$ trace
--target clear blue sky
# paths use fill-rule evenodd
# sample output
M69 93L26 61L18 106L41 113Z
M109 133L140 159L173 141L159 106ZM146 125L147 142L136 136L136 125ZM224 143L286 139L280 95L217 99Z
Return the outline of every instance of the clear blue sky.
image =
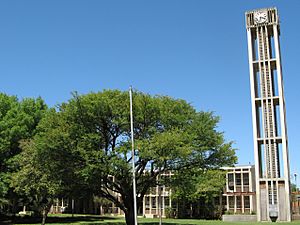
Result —
M299 22L300 0L286 0L270 1L266 0L198 1L170 0L132 1L68 0L28 1L2 0L0 4L0 68L1 80L0 91L23 98L41 96L51 106L69 100L71 91L77 91L82 94L105 89L116 89L127 90L130 85L139 90L147 93L167 95L187 100L198 110L207 110L214 111L222 118L219 129L225 131L226 140L234 140L240 164L253 163L253 151L251 109L246 32L244 17L245 11L258 8L275 6L278 8L281 20L281 45L286 103L291 166L291 173L297 172L300 176L299 154L300 146L296 144L300 137L298 127L300 123L299 90L300 78L299 74L300 36Z

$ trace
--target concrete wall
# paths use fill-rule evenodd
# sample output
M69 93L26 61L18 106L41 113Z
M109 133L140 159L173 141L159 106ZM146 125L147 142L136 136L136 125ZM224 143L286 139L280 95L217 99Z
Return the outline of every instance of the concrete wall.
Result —
M248 221L252 221L256 222L257 220L257 216L255 215L223 215L222 218L223 221L230 222L237 222L242 221L246 222Z

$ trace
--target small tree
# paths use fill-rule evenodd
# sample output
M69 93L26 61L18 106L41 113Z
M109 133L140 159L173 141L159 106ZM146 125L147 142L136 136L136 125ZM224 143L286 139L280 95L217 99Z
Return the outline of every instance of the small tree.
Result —
M201 208L205 213L211 215L205 217L214 217L217 215L221 215L223 209L219 207L219 201L216 205L214 201L218 198L221 198L222 192L226 182L225 176L225 172L221 170L217 169L204 169L194 168L196 169L178 171L173 177L170 184L172 188L172 200L179 202L183 205L188 204L191 206L198 202L202 201L205 205ZM190 207L190 217L194 217L192 207ZM184 212L178 212L182 218Z
M56 126L60 120L56 112L54 109L48 112L38 130L33 140L23 141L21 145L23 151L13 159L19 165L19 170L13 173L11 185L15 192L19 194L27 197L27 202L32 209L42 216L42 224L44 224L51 206L54 198L64 196L66 197L75 195L76 191L81 187L75 188L76 184L76 176L72 168L77 161L75 161L70 152L72 149L70 145L72 141L69 136L64 133L65 126ZM44 126L52 127L55 123L56 128L47 133L47 136L41 135ZM84 188L81 189L84 193Z
M100 212L100 215L104 214L104 209L102 208L107 208L111 202L112 201L110 201L107 199L102 197L94 196L93 201L94 199L94 203L97 203L99 205L100 209L99 208Z
M11 174L17 170L18 170L18 164L14 159L21 151L20 142L25 139L29 139L36 134L36 128L40 120L44 117L47 107L43 100L40 98L35 99L31 98L26 98L20 101L16 96L10 96L0 92L0 165L0 213L9 210L15 214L17 207L17 196L10 187L11 178ZM13 207L6 207L9 205Z
M42 166L45 161L40 161L39 157L33 149L34 149L32 142L23 143L23 152L18 156L19 160L20 170L14 173L12 179L11 185L18 194L25 196L27 196L27 203L30 203L32 209L42 216L42 225L45 225L46 218L52 204L52 200L57 194L60 187L58 183L53 181L49 176L49 173L45 173L45 170Z

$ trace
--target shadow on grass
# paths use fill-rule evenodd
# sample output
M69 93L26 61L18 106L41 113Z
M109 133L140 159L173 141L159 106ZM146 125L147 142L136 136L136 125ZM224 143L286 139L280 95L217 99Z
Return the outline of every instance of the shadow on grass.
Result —
M53 216L47 217L46 224L66 224L73 223L75 224L80 222L81 223L88 223L88 225L97 225L101 224L118 225L126 225L125 220L123 221L125 222L115 221L121 219L117 217L107 217L91 215L83 216L79 216L77 215L73 217L71 216L61 217L63 216ZM0 217L0 224L6 225L15 224L40 224L42 220L42 218L38 217L32 217L27 216L23 217ZM154 222L150 221L141 221L140 220L139 225L158 225L159 223L158 221ZM174 225L178 225L181 223L179 222L177 223L172 221L168 222L164 221L163 224ZM191 222L189 223L185 223L185 225L195 225L195 224Z
M139 222L140 225L159 225L159 222ZM182 224L180 222L176 223L172 222L164 222L166 221L162 222L162 224L173 225L178 225ZM186 223L183 225L195 225L197 224L191 223ZM122 223L118 224L118 225L122 225L120 224Z
M55 223L62 224L67 223L86 222L90 224L90 225L94 224L90 222L95 222L95 224L99 224L99 222L108 221L112 221L117 219L119 218L105 217L94 216L88 215L90 216L77 216L71 217L73 216L68 216L64 217L56 216L47 217L46 222L48 224ZM41 223L42 219L41 217L34 217L26 216L24 217L1 217L0 222L0 224L36 224ZM118 223L121 225L125 225L125 221L124 223Z
M139 225L159 225L159 222L138 222ZM107 224L112 225L126 225L126 223L125 222L121 223L123 222L110 222ZM164 222L161 224L166 225L166 224L169 225L181 225L180 222L176 223L168 222ZM186 223L183 225L196 225L198 224L190 223ZM96 224L90 223L87 225L99 225L99 223L94 223ZM105 224L104 222L103 224Z

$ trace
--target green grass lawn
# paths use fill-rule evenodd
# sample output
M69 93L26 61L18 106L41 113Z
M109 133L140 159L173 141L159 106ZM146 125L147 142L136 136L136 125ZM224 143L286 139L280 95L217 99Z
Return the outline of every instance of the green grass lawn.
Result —
M125 221L123 217L110 217L90 215L76 215L73 217L68 214L56 215L50 215L47 219L47 224L56 225L85 225L83 224L92 225L104 224L115 225L125 225ZM259 224L262 225L273 224L266 222L261 223L255 222L226 222L215 220L206 220L184 219L163 219L162 224L169 225L178 225L182 224L189 225L212 225L216 224L229 225L255 225ZM23 219L10 223L12 222L3 223L5 224L36 225L40 225L40 220ZM159 225L159 219L154 219L138 218L138 224L145 225ZM294 221L290 224L296 225L300 225L300 221Z

